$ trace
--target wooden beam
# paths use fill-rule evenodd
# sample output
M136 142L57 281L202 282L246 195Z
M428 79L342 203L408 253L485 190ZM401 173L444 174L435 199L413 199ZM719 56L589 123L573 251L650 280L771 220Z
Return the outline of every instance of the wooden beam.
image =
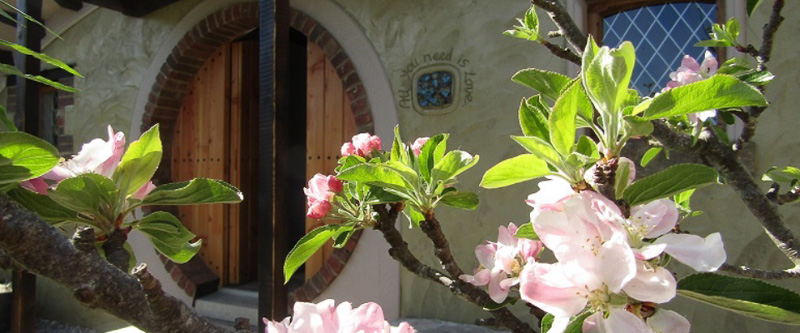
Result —
M147 15L170 4L177 2L179 0L84 0L84 2L121 12L125 15L135 17L142 17Z
M35 303L36 277L24 271L14 271L13 276L13 298L12 323L11 328L13 333L33 333L35 329ZM32 135L52 139L52 133L43 133L41 126L39 96L39 84L30 80L21 80L17 86L17 90L15 120L17 127ZM41 39L44 35L44 30L39 24L17 24L17 43L37 52L41 51ZM40 71L40 61L36 58L17 53L15 57L15 65L25 74L38 75ZM42 0L17 0L17 7L23 12L40 21L42 16ZM17 21L22 22L27 19L21 14L17 14Z
M55 0L55 1L60 7L74 11L77 11L83 8L83 2L80 0Z

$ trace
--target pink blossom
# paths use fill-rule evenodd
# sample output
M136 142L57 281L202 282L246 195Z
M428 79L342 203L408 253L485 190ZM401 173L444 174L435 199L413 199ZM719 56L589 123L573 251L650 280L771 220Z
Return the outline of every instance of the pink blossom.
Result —
M421 149L424 144L429 140L429 137L420 137L415 140L412 145L412 149L415 155L419 156L421 153Z
M343 145L340 152L342 156L347 156L355 154L357 154L357 150L354 145L350 142L347 142L343 144Z
M357 155L363 157L367 157L371 155L373 151L380 150L381 146L381 140L378 136L367 133L361 133L352 137L352 141L343 144L341 151L342 156Z
M606 317L603 311L598 311L586 318L583 324L583 333L649 333L651 332L644 321L640 318L622 308L610 308Z
M294 316L286 318L280 322L263 319L266 326L266 333L349 333L353 332L374 333L412 333L416 331L408 324L404 322L394 329L385 320L381 307L375 303L366 303L354 309L349 302L344 302L334 308L334 301L330 299L316 304L312 303L296 302L294 306Z
M327 176L317 173L309 180L307 188L303 188L306 195L309 208L306 215L312 218L324 218L332 208L331 201L335 194L342 191L343 187L343 183L331 175Z
M663 308L657 310L654 314L646 319L646 323L653 333L690 333L690 324L688 320L679 314L673 311L664 309Z
M711 52L706 50L702 64L699 64L692 56L685 55L680 66L676 71L668 74L672 81L668 82L662 92L667 91L673 88L700 81L708 78L715 74L719 66L718 62ZM707 110L688 115L690 122L697 125L716 115L716 110Z
M508 227L500 226L498 232L498 239L497 243L489 242L484 245L477 246L475 252L480 265L472 276L466 274L459 277L463 281L479 286L488 285L489 294L493 301L500 303L506 299L511 288L519 283L519 276L525 265L535 261L543 247L541 242L522 238L518 238L514 236L518 229L514 223L509 223Z
M154 185L152 181L149 181L146 183L141 187L136 192L131 195L131 197L136 199L143 200L151 191L155 189L156 186Z
M534 208L533 212L537 212L544 210L560 210L563 202L571 196L576 194L567 181L560 177L546 176L547 180L538 182L539 191L529 195L525 201L530 206Z

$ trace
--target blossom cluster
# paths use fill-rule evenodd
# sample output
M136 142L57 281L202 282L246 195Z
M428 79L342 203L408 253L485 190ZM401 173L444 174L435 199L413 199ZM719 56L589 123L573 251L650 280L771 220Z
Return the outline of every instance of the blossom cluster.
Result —
M363 157L367 157L371 155L373 151L379 151L381 147L381 140L378 136L367 133L361 133L352 137L351 142L345 142L341 148L341 156L357 155Z
M49 189L65 179L89 173L98 174L111 179L119 165L125 150L125 135L121 132L115 132L109 124L108 129L108 141L97 138L83 145L79 153L69 160L63 161L43 176L26 181L20 184L26 188L45 195ZM155 187L152 181L148 181L130 197L141 200Z
M720 234L716 232L706 237L672 232L678 223L679 213L674 202L663 199L631 207L629 216L625 216L616 203L591 190L575 192L568 182L560 178L551 178L539 183L540 190L528 197L527 203L533 207L530 218L533 229L543 245L553 252L557 262L547 264L528 258L518 275L519 292L521 299L553 315L555 319L549 332L563 332L572 317L588 311L592 313L584 322L582 332L689 332L689 322L677 313L664 309L653 310L653 305L670 301L676 294L676 281L671 272L664 268L666 255L699 271L714 271L727 260ZM491 271L506 272L499 268L497 253L492 259L487 255L490 251L482 245L475 249L482 267L492 267ZM466 276L462 278L476 285L485 285L484 270L479 270L474 277ZM501 238L508 237L510 228L501 228ZM490 294L499 295L493 288L489 281ZM510 281L498 285L505 288L512 285Z
M332 201L335 194L341 192L343 189L343 183L332 175L327 176L317 173L309 180L307 188L304 188L304 192L307 197L308 208L307 215L308 217L318 219L323 218L329 213L332 208Z
M334 308L334 300L330 299L316 304L312 303L298 302L294 304L293 317L288 317L281 321L271 321L265 318L266 329L264 333L371 333L412 333L416 331L407 323L403 322L397 327L393 327L385 321L383 311L378 304L370 302L355 308L348 302L343 302Z
M717 60L710 51L706 50L704 56L704 61L700 64L694 58L686 54L682 60L681 65L676 71L669 74L671 81L667 83L665 88L662 89L662 92L681 86L704 80L709 78L717 72L719 65ZM716 110L708 110L695 113L688 114L689 121L696 126L700 125L708 119L716 116Z

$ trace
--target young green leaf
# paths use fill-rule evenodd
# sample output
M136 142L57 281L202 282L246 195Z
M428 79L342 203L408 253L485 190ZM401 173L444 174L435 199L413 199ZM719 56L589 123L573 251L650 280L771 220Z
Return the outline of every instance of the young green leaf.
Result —
M390 160L397 161L409 166L411 165L410 160L409 154L406 146L402 141L399 130L399 124L394 129L394 134L395 134L392 147L390 154ZM354 156L361 157L356 155L349 155ZM348 167L344 167L341 169L345 169Z
M587 56L585 51L582 66L582 81L588 97L597 108L600 113L608 115L616 113L627 98L629 85L635 61L635 54L633 46L630 42L623 42L617 50L606 47L599 48L596 53ZM587 44L587 49L598 47L592 42Z
M152 178L161 161L162 153L162 147L159 132L158 124L157 124L142 134L139 140L132 142L123 156L118 167L114 173L113 179L119 187L122 194L126 196L133 194L138 190Z
M663 148L659 147L652 147L644 154L640 162L641 167L646 167L650 162L654 158L661 152Z
M715 75L711 78L675 88L660 94L652 99L650 104L643 112L642 118L650 120L666 117L678 116L713 109L731 108L749 106L767 106L768 104L764 96L752 86L728 75ZM637 107L634 113L641 112L641 108Z
M38 177L46 173L58 164L59 160L57 149L45 141L29 134L22 132L0 132L0 185L20 182L29 179Z
M16 67L12 65L4 64L0 64L0 72L4 72L4 73L17 76L26 79L44 84L64 91L71 92L79 92L80 90L74 88L60 83L56 81L51 80L40 75L35 75L27 74L21 71Z
M18 130L13 121L9 118L5 108L1 105L0 106L0 121L5 127L7 131L13 132L17 132Z
M68 65L57 59L42 53L36 52L16 43L13 43L0 39L0 46L12 49L22 54L31 56L51 65L55 66L73 75L82 78L84 77L81 74L72 68Z
M578 141L576 148L576 152L593 159L599 159L600 157L599 151L595 142L586 135L581 135Z
M534 240L539 240L539 238L533 228L532 223L525 223L520 226L514 236L518 238L522 238Z
M8 192L9 197L27 209L34 212L47 222L51 224L56 224L67 221L89 224L93 222L79 217L78 213L59 204L49 197L20 187L16 187Z
M788 166L781 169L773 165L762 177L762 181L769 181L781 183L792 184L792 185L800 179L800 169L794 167Z
M571 318L569 323L563 333L583 333L583 323L587 317L588 317L595 312L590 311L586 311L575 316ZM541 322L541 332L548 332L552 326L554 319L554 315L547 313L543 318Z
M519 112L519 121L522 131L525 136L533 136L541 138L550 143L550 138L548 126L548 118L551 111L549 107L544 101L541 95L537 95L527 99L523 99L520 105Z
M363 182L371 185L383 187L403 192L413 191L414 189L397 170L382 164L359 164L341 171L336 177L341 180Z
M623 196L624 191L628 185L629 178L631 171L635 166L629 161L620 159L616 170L615 179L615 198L620 200Z
M528 151L542 159L550 165L559 169L563 164L562 158L552 145L537 137L531 137L511 136L515 141Z
M404 197L388 192L381 187L368 185L369 189L363 200L366 204L372 204L370 205L385 203L391 203L398 202L406 200Z
M421 147L418 161L420 174L426 181L430 181L430 176L432 168L438 161L435 154L438 146L441 144L445 144L449 134L443 133L445 134L438 134L432 137Z
M519 71L512 76L512 81L528 87L537 91L541 94L553 100L558 99L561 91L571 80L569 77L559 73L537 69L530 68L528 69L524 69Z
M440 203L453 207L463 209L473 210L477 209L479 203L479 199L476 193L472 192L453 191L445 194L440 198Z
M117 217L108 215L112 210L116 204L117 192L117 188L111 180L103 176L96 174L89 173L65 179L59 183L54 190L49 191L49 197L60 205L69 209L82 213L98 217L105 216L111 219Z
M503 187L533 179L552 174L545 161L533 154L523 154L500 162L496 165L486 171L479 186L490 189Z
M412 226L419 227L420 223L425 220L424 216L416 206L410 205L406 205L403 212L404 214L410 221Z
M790 290L756 279L725 276L712 273L700 273L687 276L678 282L677 291L679 295L726 309L747 316L759 319L787 324L800 325L800 295Z
M746 6L747 8L747 12L748 16L752 15L752 14L763 2L763 0L747 0Z
M717 182L718 174L714 169L700 164L676 164L662 171L650 176L641 179L631 184L623 193L623 198L631 206L646 203L650 201L674 195L690 189L695 189Z
M329 224L317 228L309 232L299 240L289 252L284 263L283 269L285 285L289 281L294 272L314 254L330 239L335 239L342 233L350 231L353 228L335 224Z
M466 152L458 150L454 150L447 153L434 167L431 174L431 183L435 183L439 181L447 181L472 167L480 160L478 155L473 156Z
M574 84L556 101L548 120L549 131L551 142L556 150L563 156L567 156L573 151L575 143L575 129L576 131L575 121L578 111L578 95L582 86Z
M187 205L202 204L225 203L237 203L243 201L243 195L237 188L223 181L219 180L204 178L197 178L190 181L177 183L172 183L161 185L152 190L142 201L142 205Z
M147 236L151 241L156 249L173 261L177 263L184 263L189 261L199 251L202 244L202 239L193 243L189 242L196 237L193 233L188 230L176 217L169 213L165 212L155 212L146 216L137 223L133 223L134 227Z

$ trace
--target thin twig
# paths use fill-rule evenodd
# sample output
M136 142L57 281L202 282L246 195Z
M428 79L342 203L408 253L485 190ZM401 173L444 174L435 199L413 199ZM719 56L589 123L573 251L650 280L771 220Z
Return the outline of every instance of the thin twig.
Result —
M588 36L581 31L581 30L559 0L531 0L530 3L546 11L553 21L563 34L570 45L575 49L576 53L581 55L586 46Z
M559 46L548 41L543 39L539 41L541 45L545 46L552 54L580 66L581 64L581 58L574 52L568 48Z
M785 193L780 193L780 187L777 183L773 183L770 188L766 195L768 199L776 204L781 205L788 203L791 203L800 199L800 187L794 187L790 190Z
M796 268L780 271L770 271L750 268L745 266L735 266L725 263L718 269L721 271L727 272L747 277L763 279L773 279L800 278L800 269Z
M390 246L389 255L408 270L418 276L440 284L449 289L453 294L479 306L483 307L490 299L489 295L483 290L473 285L460 280L457 276L449 276L443 272L437 270L422 263L411 253L401 235L394 225L398 215L402 208L402 204L392 204L389 211L382 205L373 206L380 216L380 220L375 228L380 231ZM515 316L506 307L490 312L497 320L498 324L502 325L510 329L515 333L533 333L534 331L529 325Z

